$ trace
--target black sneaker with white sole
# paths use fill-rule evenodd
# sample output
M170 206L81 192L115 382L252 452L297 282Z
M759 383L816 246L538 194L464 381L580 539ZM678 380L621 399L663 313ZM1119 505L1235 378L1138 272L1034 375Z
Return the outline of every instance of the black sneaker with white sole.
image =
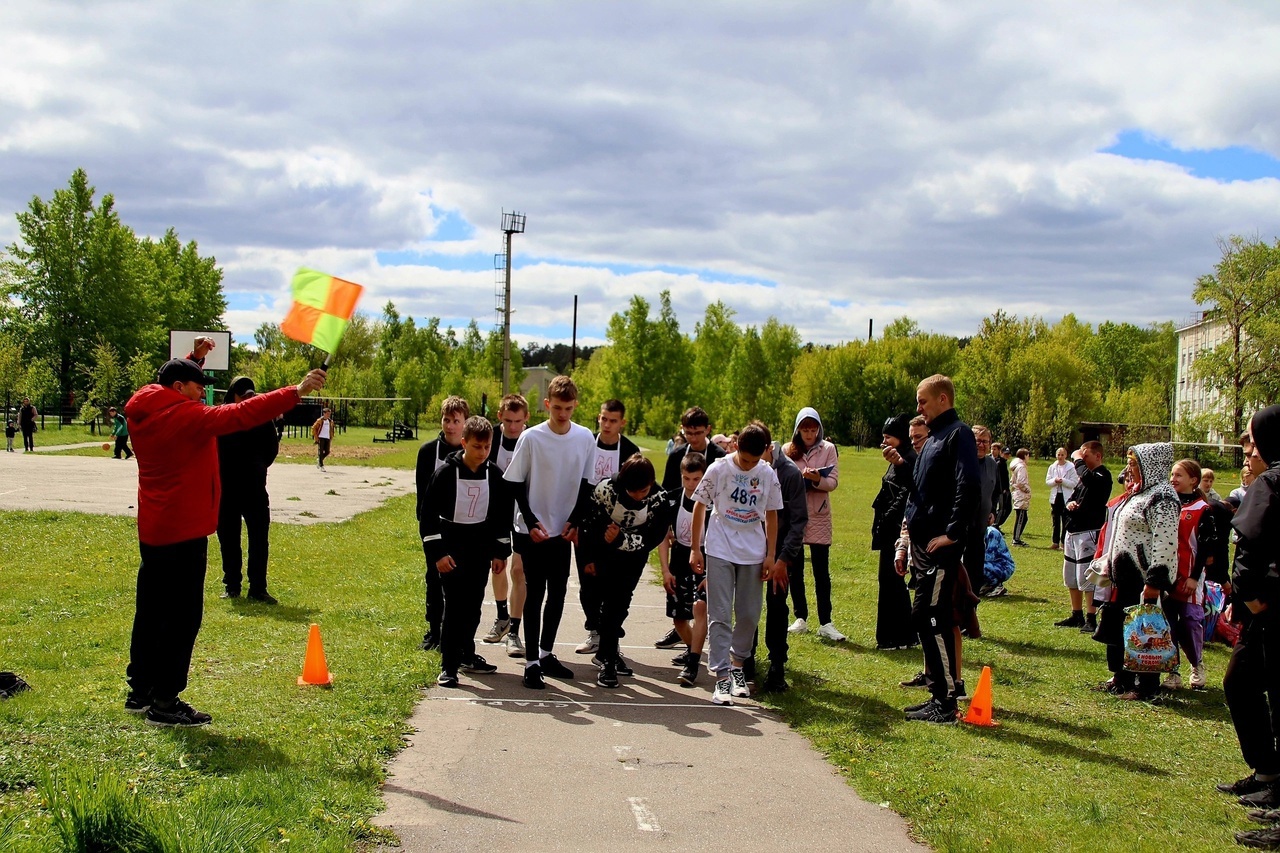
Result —
M609 663L605 663L600 669L596 680L597 686L604 688L615 688L619 685L617 673L613 664Z
M565 679L572 679L574 676L573 671L558 660L554 654L551 654L541 658L539 662L543 676Z
M677 677L677 682L686 687L691 687L695 685L697 680L700 668L700 661L697 659L691 659L685 665Z
M634 676L634 672L623 656L619 654L613 663L616 675L630 677ZM591 663L598 668L603 668L605 663L598 654L591 658Z
M163 727L197 727L208 725L212 720L211 715L198 711L185 702L179 699L164 709L157 704L152 703L146 712L145 721L151 725Z
M145 714L151 704L150 696L145 696L131 691L126 697L124 704L124 708L126 712L134 714Z
M498 668L496 665L490 664L481 656L477 654L470 659L462 663L459 668L464 672L476 674L487 674L496 672Z
M441 687L459 687L459 681L456 673L452 673L447 671L441 671L437 679L437 685Z
M925 704L923 708L913 712L905 713L905 719L912 721L918 721L939 724L953 724L957 723L956 710L953 704L945 704L934 699Z
M675 648L684 642L673 627L668 633L654 643L655 647L661 649L668 649Z

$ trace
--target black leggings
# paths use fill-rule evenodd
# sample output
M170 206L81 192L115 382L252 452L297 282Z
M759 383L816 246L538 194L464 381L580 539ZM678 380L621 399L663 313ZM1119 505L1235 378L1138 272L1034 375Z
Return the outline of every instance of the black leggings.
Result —
M570 570L571 547L568 541L558 536L536 544L527 534L515 534L515 549L522 557L527 591L522 624L525 636L526 661L533 662L539 660L539 649L552 652L563 610Z
M1028 510L1024 509L1014 509L1015 521L1012 538L1015 543L1022 541L1022 534L1024 533L1028 519Z
M814 588L820 626L828 623L832 620L831 586L829 566L830 545L818 544L809 544L813 572ZM789 582L794 609L797 617L807 620L809 613L804 586L804 556L802 547L799 563L789 571Z
M1054 545L1059 545L1065 537L1065 527L1067 520L1066 500L1060 491L1052 504L1052 541Z

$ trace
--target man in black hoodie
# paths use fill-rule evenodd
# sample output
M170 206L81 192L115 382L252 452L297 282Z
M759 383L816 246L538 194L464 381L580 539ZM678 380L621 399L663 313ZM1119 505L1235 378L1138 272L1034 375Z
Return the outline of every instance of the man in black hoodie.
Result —
M930 434L918 456L914 472L915 489L909 497L904 519L910 539L911 585L915 592L912 613L924 652L926 671L932 675L930 700L907 713L907 719L943 724L956 723L958 670L953 598L959 577L964 570L960 556L975 521L974 508L979 499L981 486L976 443L973 431L960 420L954 408L955 388L950 378L937 373L921 382L917 389L917 411L927 419Z
M1099 441L1087 441L1081 447L1075 464L1079 481L1066 505L1067 514L1063 544L1064 563L1063 570L1064 583L1068 590L1072 611L1070 616L1055 623L1056 627L1078 628L1082 633L1092 634L1096 631L1098 602L1094 598L1095 587L1086 575L1096 551L1101 530L1106 520L1107 505L1113 488L1113 477L1103 463L1103 447Z
M1280 580L1275 573L1280 560L1280 435L1280 406L1272 405L1253 415L1249 429L1253 445L1247 462L1258 475L1246 493L1232 524L1238 538L1232 574L1232 610L1244 626L1225 673L1223 687L1244 760L1254 771L1239 782L1217 785L1219 791L1239 796L1242 804L1268 809L1280 808L1280 749L1276 740L1280 732L1280 619ZM1255 847L1269 840L1280 846L1280 827L1248 833L1249 839L1236 838ZM1256 838L1269 833L1271 838Z
M434 472L440 468L451 453L462 448L465 421L470 417L467 400L457 396L450 396L443 401L441 408L441 432L438 438L424 443L420 448L417 458L415 475L417 498L416 516L422 524L426 488ZM438 647L440 638L439 630L443 614L443 597L438 570L428 558L425 573L425 617L428 628L420 648L428 651Z
M278 455L279 439L274 422L269 421L249 429L217 438L221 492L217 531L223 566L224 598L237 598L241 595L242 575L241 518L247 531L248 543L247 575L248 579L248 597L269 604L278 603L267 591L270 512L266 485L268 470ZM241 375L231 382L224 399L224 405L239 403L256 395L253 379Z

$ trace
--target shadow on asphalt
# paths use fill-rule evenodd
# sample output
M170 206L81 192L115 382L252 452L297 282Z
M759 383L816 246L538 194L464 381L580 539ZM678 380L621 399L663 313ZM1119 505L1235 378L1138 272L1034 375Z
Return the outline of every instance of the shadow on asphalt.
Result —
M411 797L427 804L434 809L450 813L476 817L510 823L522 823L521 821L501 815L477 809L422 791L407 788L391 783L386 783L381 787L384 792L400 794Z

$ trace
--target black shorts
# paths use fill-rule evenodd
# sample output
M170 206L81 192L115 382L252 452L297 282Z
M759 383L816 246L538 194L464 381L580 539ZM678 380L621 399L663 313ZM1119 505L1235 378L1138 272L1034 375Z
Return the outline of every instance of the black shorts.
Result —
M706 601L706 594L704 585L705 575L698 575L693 572L690 565L691 549L677 542L671 546L669 568L676 580L674 594L668 593L666 611L667 617L682 621L689 621L693 619L693 609L696 601Z

